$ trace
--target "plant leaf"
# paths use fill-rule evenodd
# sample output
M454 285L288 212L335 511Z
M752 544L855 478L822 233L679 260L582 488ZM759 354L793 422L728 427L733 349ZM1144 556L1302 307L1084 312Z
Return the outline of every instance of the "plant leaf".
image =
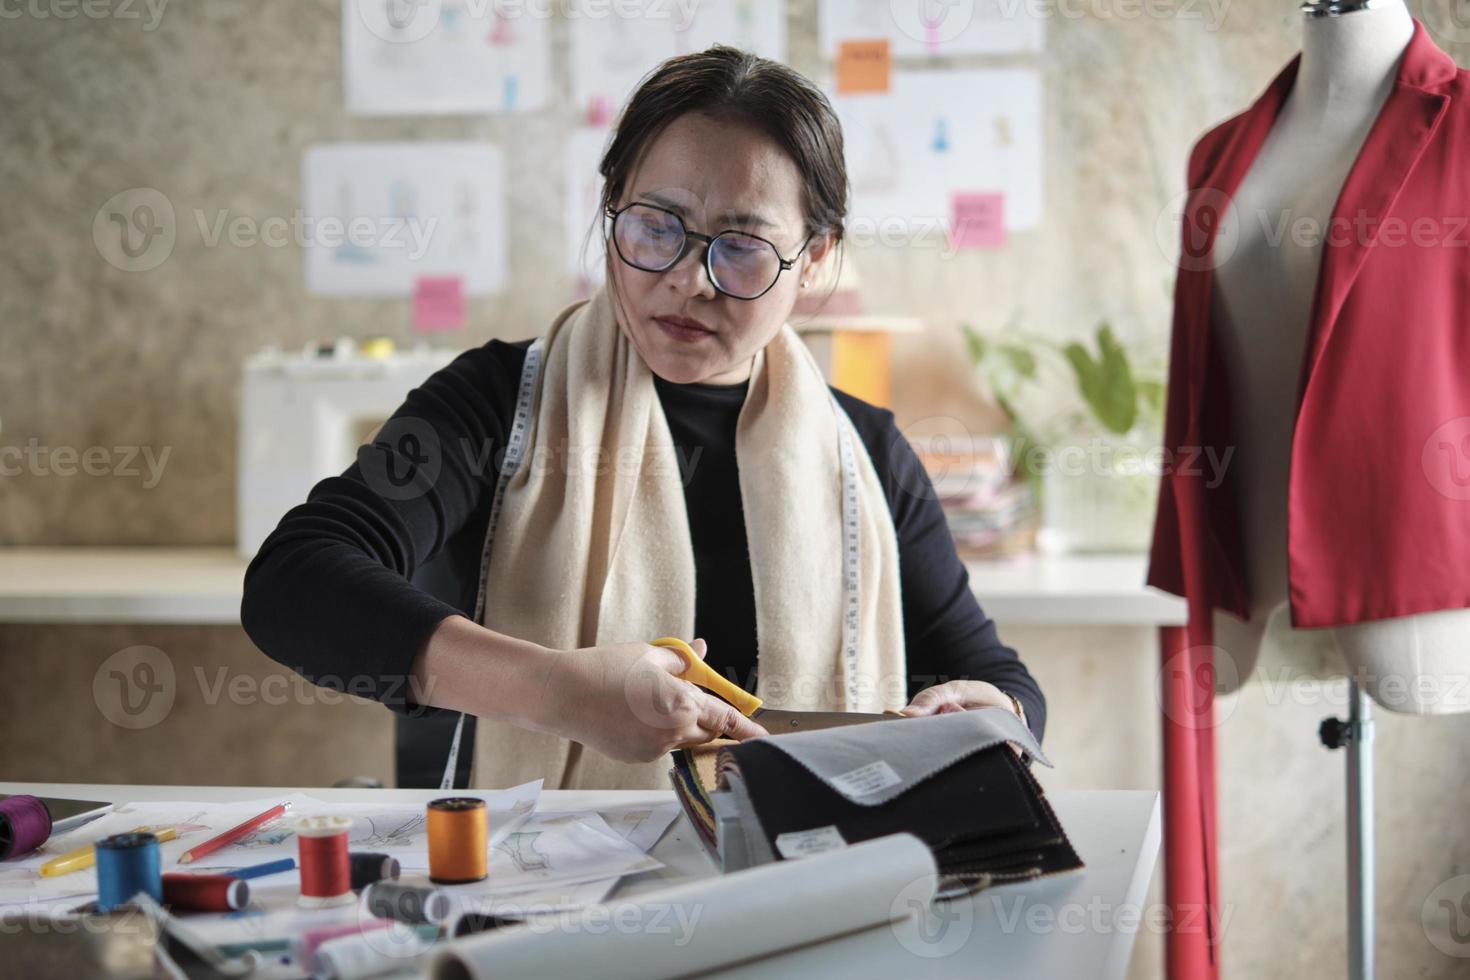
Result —
M1138 398L1127 356L1106 322L1098 327L1097 337L1100 356L1100 382L1099 399L1093 408L1099 419L1110 431L1122 435L1131 430L1136 420Z
M978 364L986 357L988 345L984 337L968 323L962 323L961 327L964 334L968 353L973 363Z
M1013 344L1007 344L1000 347L1000 352L1010 363L1017 374L1029 380L1036 378L1037 364L1034 354L1026 348Z
M1077 342L1070 342L1063 347L1063 354L1071 366L1076 377L1079 391L1084 399L1090 406L1094 405L1099 396L1100 378L1100 370L1085 347Z
M1103 322L1097 332L1099 355L1096 361L1082 344L1073 341L1063 348L1064 354L1076 374L1080 393L1095 417L1108 431L1124 435L1134 427L1137 415L1137 395L1126 354L1114 336L1109 325Z

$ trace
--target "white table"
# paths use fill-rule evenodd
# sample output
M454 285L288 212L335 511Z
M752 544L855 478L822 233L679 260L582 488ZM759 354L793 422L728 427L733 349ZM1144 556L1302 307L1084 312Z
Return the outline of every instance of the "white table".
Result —
M248 563L230 548L24 547L0 549L0 623L238 624L244 572ZM1182 625L1186 619L1184 601L1143 585L1146 564L1144 555L1034 556L967 563L972 587L990 618L1005 624L1066 625Z
M246 562L231 548L104 548L71 546L0 548L0 623L87 624L180 624L237 625ZM1137 626L1159 628L1167 665L1172 651L1188 645L1181 629L1188 617L1184 600L1144 586L1147 559L1141 555L1028 556L966 563L973 590L988 615L1002 625L1061 626ZM1197 755L1208 761L1213 755L1213 729L1195 730L1170 721L1173 700L1167 700L1161 713L1164 738L1166 807L1172 831L1166 863L1169 899L1183 908L1207 902L1197 870L1203 860L1213 863L1212 844L1199 834L1198 807L1214 808L1213 774L1196 774L1187 763ZM1187 944L1192 937L1174 930L1165 939L1170 948ZM1181 697L1179 685L1165 685L1165 699Z
M1151 791L1093 791L1052 793L1049 800L1087 868L1082 872L984 891L950 907L944 938L921 936L910 925L872 930L808 947L774 958L721 971L714 976L752 980L883 977L904 980L950 978L1010 980L1086 977L1090 980L1117 980L1124 977L1137 931L1157 921L1146 914L1145 897L1160 845L1159 794ZM292 792L288 788L169 786L45 783L0 783L0 792L106 800L111 802L176 800L227 801ZM675 882L717 874L682 814L651 852L666 866L631 878L620 885L617 896L645 894ZM572 810L614 804L673 800L673 791L544 791L539 810ZM325 800L423 802L442 794L434 790L329 789L302 790ZM948 955L923 955L943 949Z

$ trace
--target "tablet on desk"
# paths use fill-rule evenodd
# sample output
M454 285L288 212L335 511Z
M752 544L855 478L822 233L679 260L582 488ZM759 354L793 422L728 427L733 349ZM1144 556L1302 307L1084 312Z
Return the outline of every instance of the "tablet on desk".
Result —
M46 804L52 819L52 835L64 833L89 822L108 812L112 806L111 802L45 797L38 797ZM15 794L0 794L0 800L11 798Z

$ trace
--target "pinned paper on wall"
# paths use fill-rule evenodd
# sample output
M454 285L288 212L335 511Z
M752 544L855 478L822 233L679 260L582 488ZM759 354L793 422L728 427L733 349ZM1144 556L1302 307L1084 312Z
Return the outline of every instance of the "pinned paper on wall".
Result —
M773 60L785 61L787 42L786 28L787 18L785 0L702 0L685 6L691 15L684 19L676 17L674 22L676 52L682 54L703 50L715 44L726 44Z
M565 214L564 236L568 273L582 286L594 286L604 279L605 250L602 238L597 232L600 199L603 185L599 167L611 130L604 128L586 127L573 132L568 141L565 153Z
M572 97L578 112L583 113L600 98L617 113L642 78L666 59L724 43L780 62L786 58L786 0L702 0L698 3L652 3L633 6L642 10L631 17L609 7L605 0L565 0L569 34Z
M413 299L413 328L421 332L456 331L462 328L465 320L465 305L462 279L458 276L421 276L415 283Z
M344 90L349 111L361 115L458 114L539 110L547 104L551 86L551 38L549 18L535 15L521 0L438 0L432 3L405 3L401 0L343 0L342 27Z
M1041 52L1044 41L1043 12L1029 5L997 0L914 0L905 3L894 0L822 0L819 12L821 50L835 57L843 40L887 37L895 57L944 56Z
M844 41L840 44L836 67L837 91L846 94L865 92L887 92L890 87L891 63L888 39Z
M1032 69L984 69L943 71L893 71L889 93L834 94L832 100L842 124L852 191L851 221L878 224L897 220L907 223L917 237L936 227L947 228L954 215L953 195L984 189L1004 196L1003 230L1010 232L1035 228L1042 215L1041 80Z
M482 295L503 289L507 276L503 154L497 147L478 142L338 143L311 149L303 161L304 260L307 289L321 296L411 296L422 277L458 276L465 295Z
M951 244L960 249L995 248L1005 245L1004 194L996 192L960 192L952 195L949 234Z

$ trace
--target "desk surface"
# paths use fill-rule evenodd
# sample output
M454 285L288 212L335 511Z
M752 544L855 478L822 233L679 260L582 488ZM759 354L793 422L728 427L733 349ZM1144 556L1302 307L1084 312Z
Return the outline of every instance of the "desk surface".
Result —
M789 976L843 978L882 976L912 980L985 977L991 980L1073 977L1119 980L1125 976L1137 930L1157 926L1143 905L1161 841L1159 794L1151 791L1077 791L1048 794L1049 801L1087 867L1083 872L988 890L950 906L941 935L922 936L917 925L870 930L713 975L734 980L781 980ZM168 786L44 783L0 783L0 792L123 801L248 799L288 792L289 788ZM625 880L616 896L640 895L679 881L717 874L682 814L652 851L666 867ZM546 791L541 795L540 811L585 809L617 803L673 800L673 791ZM426 801L441 794L434 790L301 789L324 800Z
M237 624L246 561L229 548L59 548L0 548L0 623ZM1185 620L1184 600L1145 586L1146 556L1138 555L1036 556L967 563L973 589L989 616L1003 624L1075 625L1182 625Z

